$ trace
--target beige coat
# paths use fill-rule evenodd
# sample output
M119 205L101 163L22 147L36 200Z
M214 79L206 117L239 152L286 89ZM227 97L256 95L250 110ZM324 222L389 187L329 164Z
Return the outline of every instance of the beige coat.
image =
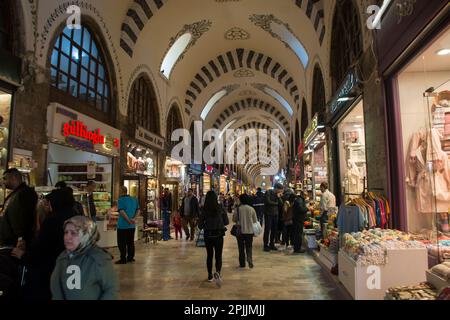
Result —
M242 205L238 207L237 206L233 215L233 221L237 224L241 226L241 233L244 234L254 234L253 228L253 224L257 222L257 218L256 211L250 206L246 205ZM239 211L239 220L238 217L238 209Z

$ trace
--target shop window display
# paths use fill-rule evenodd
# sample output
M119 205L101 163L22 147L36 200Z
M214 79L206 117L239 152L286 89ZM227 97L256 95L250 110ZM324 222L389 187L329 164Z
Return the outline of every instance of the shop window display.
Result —
M420 234L424 241L429 241L429 253L440 260L450 257L450 236L449 221L450 199L450 131L450 56L438 54L441 49L450 46L450 29L448 29L433 42L417 57L399 73L397 77L398 93L400 108L405 168L404 173L404 181L406 185L407 225L409 231Z
M8 162L8 152L9 130L12 95L7 93L0 90L0 173L3 177L3 173L7 166ZM3 203L5 198L5 190L2 190L0 197L1 203Z
M346 200L360 196L364 191L366 187L366 179L367 175L366 162L366 156L365 133L363 109L362 99L352 110L338 126L339 152L339 160L341 179L341 189L346 197Z

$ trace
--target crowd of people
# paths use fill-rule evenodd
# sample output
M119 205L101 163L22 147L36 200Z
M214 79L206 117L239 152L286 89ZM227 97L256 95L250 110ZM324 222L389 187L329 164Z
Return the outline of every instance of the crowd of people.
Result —
M118 292L118 284L112 265L113 257L105 250L97 246L99 235L95 219L96 215L92 192L95 188L94 182L89 182L87 186L88 193L87 216L81 204L75 201L72 189L62 182L57 184L54 190L39 199L35 191L27 186L18 170L9 168L3 175L5 187L12 191L5 200L0 217L0 299L48 300L52 299L116 299ZM186 240L194 241L198 230L203 230L206 249L207 280L221 286L222 256L225 235L229 224L228 214L232 214L232 220L239 229L236 239L239 256L239 268L254 268L253 245L255 225L264 226L263 250L267 252L279 250L275 244L294 249L293 254L305 253L302 246L304 220L309 209L307 195L301 190L286 189L279 183L264 193L259 187L255 195L242 194L238 196L218 194L212 190L198 199L191 188L187 191L177 210L173 210L172 196L169 189L164 189L159 198L163 222L163 241L171 240L171 224L174 228L176 240L182 239L182 229ZM128 194L127 188L123 186L116 204L119 215L117 226L117 240L120 256L117 265L135 262L135 244L136 221L141 213L138 200ZM334 197L324 184L321 207L325 216L328 207L333 206ZM213 274L213 262L215 258L215 270Z

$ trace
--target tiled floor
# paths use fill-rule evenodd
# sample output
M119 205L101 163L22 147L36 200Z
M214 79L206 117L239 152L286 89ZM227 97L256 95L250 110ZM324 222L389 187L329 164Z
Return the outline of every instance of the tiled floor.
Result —
M273 299L278 300L344 299L338 288L323 272L320 267L308 253L294 256L285 251L265 253L262 249L262 236L255 238L254 247L254 269L247 268L243 269L238 268L238 252L235 238L228 234L225 239L223 258L223 286L219 289L212 283L205 282L207 278L206 263L206 250L202 247L196 247L195 243L184 240L172 240L155 244L138 243L136 249L136 262L125 265L115 265L120 281L120 298L138 300L165 300L172 299L195 300L232 300L236 299L253 300ZM118 249L111 250L117 260L118 254Z

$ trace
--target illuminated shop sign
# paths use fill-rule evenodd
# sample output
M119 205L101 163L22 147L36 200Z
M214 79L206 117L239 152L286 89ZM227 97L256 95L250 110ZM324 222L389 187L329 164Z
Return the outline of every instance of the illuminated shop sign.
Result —
M304 143L307 144L309 138L316 132L318 125L318 114L316 114L312 120L312 121L309 127L305 130L304 137Z
M74 136L72 137L82 138L91 142L94 146L98 144L105 145L107 140L111 139L105 139L105 136L101 134L100 129L97 129L90 131L84 123L80 121L73 121L73 120L63 124L63 134L65 137ZM117 148L119 147L120 140L116 138L113 138L113 146Z
M359 81L354 71L352 71L346 76L345 80L337 92L330 106L330 111L333 115L336 112L350 101L357 97L353 95L353 91L359 83Z

